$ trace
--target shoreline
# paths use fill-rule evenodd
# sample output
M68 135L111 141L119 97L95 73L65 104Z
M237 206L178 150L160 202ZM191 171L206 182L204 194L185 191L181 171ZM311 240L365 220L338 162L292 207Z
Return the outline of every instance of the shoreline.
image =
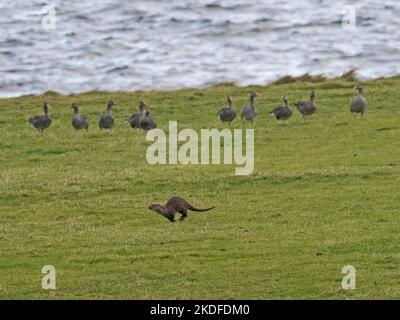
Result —
M69 96L89 94L100 93L116 94L121 93L138 93L167 92L169 93L186 90L204 90L222 86L226 87L230 86L239 88L262 87L267 87L275 85L288 85L296 83L316 83L314 84L339 81L358 82L362 82L362 83L380 80L387 80L399 78L400 74L373 78L361 78L357 77L357 69L351 69L336 77L328 77L323 74L312 75L308 73L298 76L287 75L279 78L276 80L263 84L240 85L240 84L234 81L223 81L208 85L196 87L188 87L174 88L136 89L131 91L123 90L94 90L78 92L71 92L71 93L54 90L50 90L40 93L29 93L17 95L2 96L0 92L0 100L4 100L28 97L37 97L49 95L60 96Z

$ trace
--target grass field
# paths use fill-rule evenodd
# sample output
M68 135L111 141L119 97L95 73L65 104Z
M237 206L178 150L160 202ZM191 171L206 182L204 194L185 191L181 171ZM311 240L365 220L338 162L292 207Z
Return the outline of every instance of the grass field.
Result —
M270 299L274 298L341 299L400 298L400 218L400 77L363 82L368 109L364 118L353 118L348 109L349 100L354 94L354 81L341 79L241 88L229 83L209 88L159 92L95 92L66 96L50 92L42 96L28 96L0 100L0 298L7 299L131 299ZM180 128L224 128L215 115L218 109L226 104L226 96L232 93L237 110L246 102L251 89L262 95L256 100L260 113L254 126L236 120L231 128L255 128L255 170L251 176L235 176L235 165L161 165L149 166L144 155L150 143L145 141L145 133L132 129L124 121L136 108L141 98L149 104L160 128L167 129L169 120L177 120ZM205 213L191 213L185 222L172 223L147 209L150 203L162 203L173 195L183 196L199 207L218 205L216 210ZM316 89L318 113L304 120L297 111L288 123L278 123L269 116L269 111L281 102L283 95L288 94L291 105L297 100L308 98L311 89ZM29 116L42 113L43 101L49 101L53 125L40 136L27 122ZM120 105L114 112L116 124L112 132L101 132L96 125L108 99L115 99ZM79 103L81 112L88 114L91 121L89 132L77 132L71 127L71 102ZM352 264L357 270L356 290L341 290L341 267ZM57 290L43 290L41 267L52 264L57 270Z

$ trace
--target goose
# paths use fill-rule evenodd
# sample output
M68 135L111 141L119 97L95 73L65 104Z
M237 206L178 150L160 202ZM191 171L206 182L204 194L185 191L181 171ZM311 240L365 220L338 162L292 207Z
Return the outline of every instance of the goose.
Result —
M352 114L357 113L361 113L362 116L366 110L367 104L367 102L363 95L363 89L361 85L359 84L354 87L358 93L357 96L352 99L350 105L350 110Z
M310 100L308 101L298 101L295 105L298 110L303 116L304 117L312 115L316 110L316 106L314 102L316 96L314 91L312 91L310 96Z
M140 116L138 121L139 123L139 127L144 130L148 131L156 128L157 127L156 123L154 119L150 114L150 109L145 105L141 115Z
M285 120L289 119L292 115L292 112L288 104L288 98L286 95L283 99L284 103L284 106L279 106L272 110L271 115L275 117L278 120Z
M127 119L127 120L130 124L132 128L140 128L139 121L140 116L144 114L146 107L145 103L142 101L140 101L139 104L139 112L137 113L133 113L130 118Z
M82 114L79 114L78 109L79 108L77 104L75 103L73 103L71 107L73 110L72 126L77 130L84 129L88 130L89 125L89 121L87 116Z
M102 129L110 129L113 127L114 123L114 119L112 113L112 108L118 104L114 103L116 102L112 100L108 102L107 107L107 114L102 116L101 117L99 121L99 128Z
M248 107L244 106L241 113L241 118L242 120L253 121L257 115L257 111L255 106L254 103L254 98L258 96L258 94L253 92L250 95L250 106Z
M231 123L236 117L237 114L235 109L232 103L233 99L233 97L232 96L228 96L227 99L228 103L228 107L224 107L219 110L217 114L217 115L222 122L227 122Z
M51 124L52 123L52 119L49 113L49 106L47 102L44 102L43 108L44 112L44 115L35 115L29 118L28 122L32 124L33 127L37 129L37 131L43 133L44 130L48 128Z

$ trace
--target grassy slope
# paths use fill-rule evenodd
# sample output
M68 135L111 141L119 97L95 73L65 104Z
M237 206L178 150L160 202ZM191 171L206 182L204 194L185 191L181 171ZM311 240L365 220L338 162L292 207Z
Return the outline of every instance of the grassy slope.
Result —
M312 83L297 83L249 88L227 86L171 92L93 93L65 96L52 94L0 100L0 298L335 298L398 298L400 270L399 238L400 168L399 120L400 78L366 82L364 88L370 106L364 119L353 119L348 110L348 102L353 93L353 83L341 80ZM234 166L148 166L145 159L146 147L145 136L122 122L142 98L149 103L160 127L167 129L169 119L177 119L181 128L224 127L215 116L217 109L225 104L225 96L230 93L236 97L235 104L240 110L252 88L262 94L258 100L259 116L255 125L255 173L249 177L234 176ZM213 213L192 213L184 223L171 223L146 209L149 203L164 201L173 194L184 196L198 206L219 205ZM288 123L278 124L267 113L288 93L291 102L308 96L311 87L317 90L318 114L304 121L297 112ZM30 115L40 113L43 100L49 101L54 120L51 128L39 136L25 121ZM110 97L122 105L115 111L116 127L112 132L100 132L97 126L98 117ZM74 131L71 126L71 110L66 107L76 101L92 120L89 133ZM350 292L340 291L341 269L347 263L357 268L357 289ZM57 290L50 292L41 289L41 267L48 263L57 268ZM234 128L250 128L236 120Z

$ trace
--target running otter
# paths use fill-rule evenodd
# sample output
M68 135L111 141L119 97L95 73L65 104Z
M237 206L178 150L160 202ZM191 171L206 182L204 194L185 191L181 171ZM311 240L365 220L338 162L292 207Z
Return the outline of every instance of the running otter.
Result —
M171 222L175 222L175 213L178 212L181 214L180 221L183 221L187 216L187 211L189 210L199 212L207 211L214 208L216 206L205 209L199 209L194 207L184 199L180 197L174 197L170 198L164 207L158 204L153 204L149 206L149 209L156 212L165 217Z

